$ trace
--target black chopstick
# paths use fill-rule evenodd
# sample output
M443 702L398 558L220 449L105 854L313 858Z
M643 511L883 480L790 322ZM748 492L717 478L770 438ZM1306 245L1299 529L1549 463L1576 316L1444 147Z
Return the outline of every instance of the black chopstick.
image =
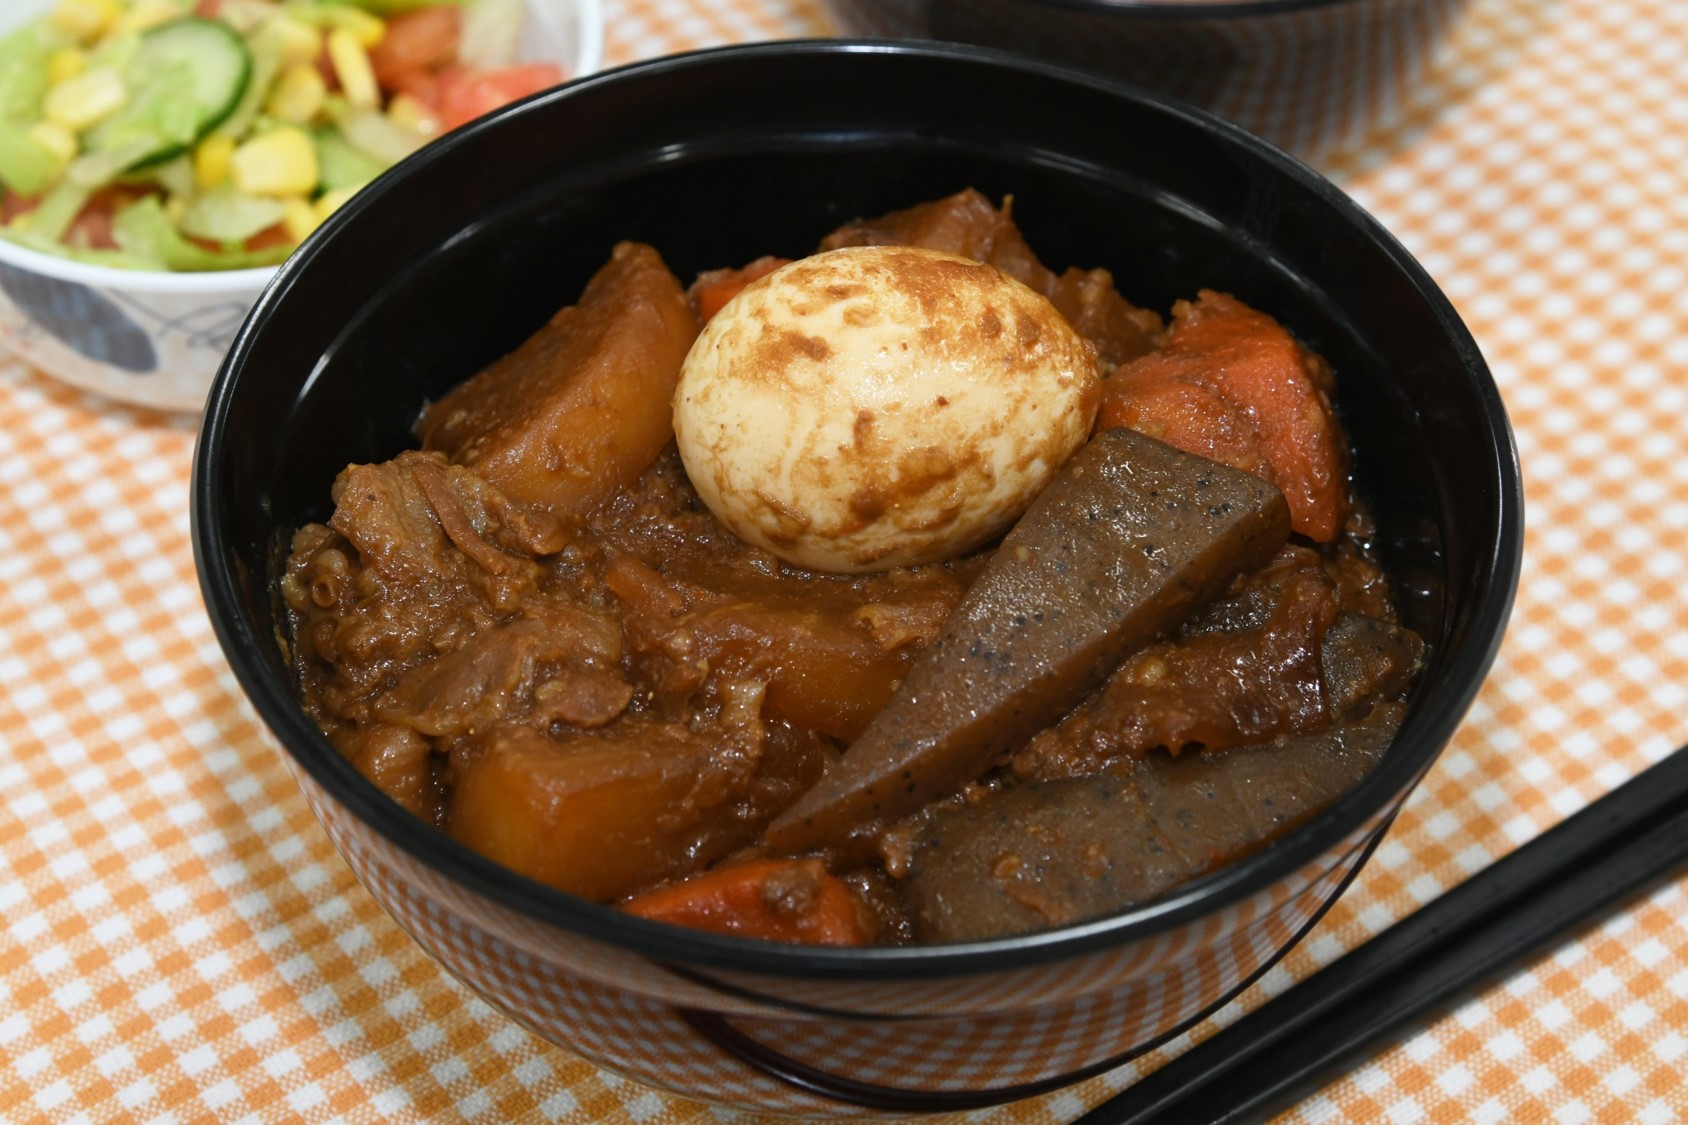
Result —
M1683 748L1144 1078L1072 1123L1076 1125L1159 1125L1257 1121L1294 1103L1471 990L1512 968L1688 862L1688 747Z

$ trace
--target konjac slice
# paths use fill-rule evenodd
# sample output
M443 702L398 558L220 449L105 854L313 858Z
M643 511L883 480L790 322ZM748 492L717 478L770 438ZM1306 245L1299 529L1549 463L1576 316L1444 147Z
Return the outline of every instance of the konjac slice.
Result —
M1238 858L1291 829L1339 797L1382 759L1405 712L1399 704L1382 704L1360 721L1253 746L1172 756L1157 753L1134 770L1037 783L988 795L974 805L936 815L924 831L912 864L907 895L918 940L962 940L1038 930L1104 914L1147 901Z
M428 407L417 425L424 449L443 451L451 461L467 466L517 500L540 505L559 515L583 515L638 478L673 437L670 402L683 360L697 332L696 318L680 285L651 247L626 241L616 246L610 261L590 280L578 304L563 309L522 345Z
M1424 664L1425 644L1417 634L1401 626L1356 613L1340 613L1325 635L1322 650L1327 701L1332 718L1347 719L1369 708L1378 699L1401 699Z
M1288 535L1288 512L1281 493L1260 478L1176 450L1127 429L1101 432L1067 464L1007 537L932 646L924 651L892 699L824 779L768 827L767 839L778 850L799 851L836 841L872 823L894 821L976 777L1086 696L1128 651L1164 633L1238 574L1270 561Z

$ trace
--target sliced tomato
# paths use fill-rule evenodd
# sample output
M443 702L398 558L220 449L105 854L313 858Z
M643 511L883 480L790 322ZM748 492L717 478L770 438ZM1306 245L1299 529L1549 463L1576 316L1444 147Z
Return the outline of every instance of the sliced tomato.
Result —
M124 186L113 186L101 190L90 198L67 229L63 238L65 245L79 249L109 250L118 248L113 233L113 223L116 212L129 203L150 193L150 189Z
M433 71L419 69L400 72L388 83L384 84L389 93L394 96L404 94L416 99L430 110L437 113L440 107L440 79Z
M278 223L248 238L243 245L246 251L256 251L279 246L291 246L294 240L284 224Z
M98 206L91 204L84 207L67 229L63 237L66 246L76 249L95 249L106 250L118 248L113 233L114 209L108 205Z
M528 63L492 69L452 68L439 74L440 110L443 128L454 128L516 100L563 82L563 75L559 68L550 63Z
M457 58L461 36L462 12L457 6L442 5L421 8L390 17L382 39L370 52L370 60L378 83L387 90L401 89L400 80L413 73L438 71L452 64Z
M24 197L7 188L0 196L0 224L8 223L17 216L35 210L39 205L39 197Z

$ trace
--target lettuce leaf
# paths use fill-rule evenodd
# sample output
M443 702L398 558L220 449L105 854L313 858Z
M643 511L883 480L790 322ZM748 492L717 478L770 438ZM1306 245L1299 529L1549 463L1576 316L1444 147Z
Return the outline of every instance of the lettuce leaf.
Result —
M0 121L28 124L41 119L43 102L49 86L49 57L62 42L41 20L0 37Z
M204 271L252 268L277 264L284 260L291 251L291 247L279 246L252 251L238 249L210 250L186 238L173 226L157 198L149 196L132 204L118 212L113 225L113 235L122 251L135 257L160 262L164 268L182 271Z
M21 197L33 197L46 190L63 168L60 158L33 138L24 127L0 116L0 182Z

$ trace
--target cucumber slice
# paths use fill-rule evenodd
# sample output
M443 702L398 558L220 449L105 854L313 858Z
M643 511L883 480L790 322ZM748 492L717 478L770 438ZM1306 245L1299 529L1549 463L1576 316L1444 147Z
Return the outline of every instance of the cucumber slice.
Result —
M263 104L283 65L285 48L282 29L278 21L270 20L260 25L245 42L251 61L250 75L245 90L230 113L210 130L238 141L246 135L262 112Z
M228 26L218 21L190 16L159 25L142 35L124 69L126 82L132 92L129 102L87 136L89 152L108 152L140 146L144 156L127 166L149 165L179 155L225 120L240 103L252 77L252 56L244 41Z
M279 264L291 251L291 246L279 245L255 251L235 250L209 250L185 238L171 223L156 197L146 197L119 211L114 219L113 236L124 252L138 259L160 262L168 269L179 271L210 271L251 268Z
M192 72L191 91L199 113L196 140L210 132L235 109L251 77L252 57L244 41L227 23L191 15L158 26L145 33L131 67L135 72L145 68L169 69L185 63Z
M286 209L279 200L252 196L239 191L228 183L194 197L176 220L176 227L182 234L221 244L239 244L284 220Z
M43 25L28 25L0 37L0 120L24 124L40 119L42 102L49 87L49 57L57 44Z

